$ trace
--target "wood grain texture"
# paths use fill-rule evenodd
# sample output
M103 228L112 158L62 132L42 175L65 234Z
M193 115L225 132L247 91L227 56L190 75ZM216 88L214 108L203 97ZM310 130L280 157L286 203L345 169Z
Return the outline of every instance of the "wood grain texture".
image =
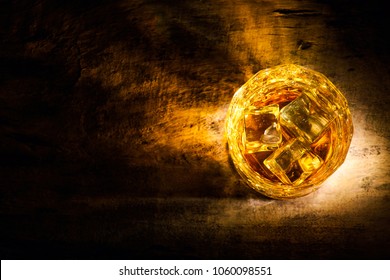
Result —
M381 1L316 1L196 0L176 1L167 0L65 1L36 0L32 1L0 1L0 135L1 217L0 250L2 258L24 258L181 259L389 259L389 241L390 140L389 120L390 61L388 35L389 20ZM227 107L235 91L258 70L285 63L294 63L309 67L324 74L339 87L349 102L355 129L350 151L344 165L312 195L289 201L278 201L264 198L245 186L233 169L227 153L224 126Z

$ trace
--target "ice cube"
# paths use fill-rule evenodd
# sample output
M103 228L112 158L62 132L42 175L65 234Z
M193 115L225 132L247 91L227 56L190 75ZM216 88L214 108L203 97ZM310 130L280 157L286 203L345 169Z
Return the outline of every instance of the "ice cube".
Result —
M310 152L310 150L301 142L297 139L293 139L272 153L268 158L264 160L264 164L273 174L279 178L282 183L289 184L298 185L320 168L323 162L321 158Z
M325 130L334 118L336 114L332 114L330 109L328 110L310 98L305 94L302 95L284 107L281 111L280 120L280 124L289 131L292 135L310 143L314 142Z
M247 153L253 153L263 151L267 151L276 149L282 141L282 135L279 124L279 107L276 103L276 105L272 105L263 107L262 108L250 107L245 114L244 121L244 126L245 128L243 140L245 148Z

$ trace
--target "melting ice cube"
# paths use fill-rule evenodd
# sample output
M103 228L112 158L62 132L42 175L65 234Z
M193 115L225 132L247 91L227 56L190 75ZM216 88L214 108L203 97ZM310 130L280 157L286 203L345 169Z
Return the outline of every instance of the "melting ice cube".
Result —
M329 113L333 110L328 110L310 98L305 94L302 95L284 107L281 111L280 124L296 137L300 138L311 143L315 141L324 131L335 117L335 114Z
M267 151L276 149L282 141L282 135L279 124L279 107L276 103L276 105L272 105L263 107L262 108L250 107L245 114L244 123L245 130L243 140L245 147L247 153L253 153L261 151Z
M314 172L320 168L323 162L321 158L310 152L303 143L296 139L292 139L274 152L266 159L264 161L265 166L284 183L298 185L302 182Z

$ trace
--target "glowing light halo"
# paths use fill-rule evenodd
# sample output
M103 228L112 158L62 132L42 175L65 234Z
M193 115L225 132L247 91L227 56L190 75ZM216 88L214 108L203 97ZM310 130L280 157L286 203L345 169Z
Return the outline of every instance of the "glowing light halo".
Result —
M229 107L226 119L226 134L231 158L237 171L250 187L267 196L278 199L285 199L303 196L315 191L344 161L351 142L353 131L352 119L345 96L323 75L310 69L292 64L287 64L259 71L242 86L234 95ZM247 145L251 129L246 122L246 118L259 118L258 123L264 122L263 111L270 115L270 110L263 110L277 104L280 109L274 116L277 120L277 127L281 129L277 131L283 139L281 143L269 145L262 143L256 146L260 140L249 143L254 145ZM286 155L291 155L288 169L283 169ZM302 108L303 103L308 109ZM254 146L253 150L247 148ZM289 167L294 166L294 170Z

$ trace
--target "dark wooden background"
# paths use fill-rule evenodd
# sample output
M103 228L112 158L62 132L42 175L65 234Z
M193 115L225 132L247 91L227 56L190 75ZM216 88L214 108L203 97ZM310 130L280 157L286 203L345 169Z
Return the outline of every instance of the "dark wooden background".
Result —
M313 0L292 1L282 0L183 0L52 1L46 0L22 1L0 0L0 7L0 250L2 258L61 259L318 259L389 259L390 139L389 120L390 91L389 16L385 1ZM258 70L285 63L294 63L309 67L326 75L339 87L349 101L355 129L354 137L345 163L317 192L305 197L288 201L270 200L247 188L232 168L226 149L224 122L228 105L235 91Z

